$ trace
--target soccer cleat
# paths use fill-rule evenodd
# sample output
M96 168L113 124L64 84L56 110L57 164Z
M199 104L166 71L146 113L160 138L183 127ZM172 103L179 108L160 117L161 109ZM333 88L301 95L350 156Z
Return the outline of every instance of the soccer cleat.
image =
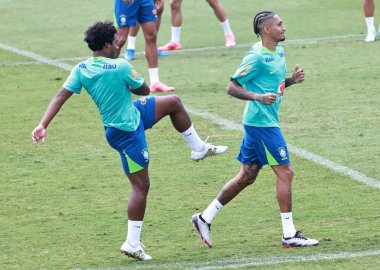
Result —
M171 41L169 42L163 46L158 48L159 51L165 51L178 50L182 49L182 47L181 43L178 43L176 42Z
M164 57L169 56L169 53L162 51L158 50L157 53L158 57Z
M295 235L292 237L284 238L283 236L282 241L282 243L283 247L287 248L296 247L301 247L314 246L319 244L319 241L314 239L308 238L302 235L301 232L297 231Z
M126 240L122 245L121 248L121 253L123 253L128 256L135 259L136 260L140 261L151 260L152 258L152 257L144 252L144 245L141 243L135 247L130 246Z
M232 34L227 34L229 35L225 35L226 42L225 47L232 47L236 46L235 36Z
M173 87L168 86L160 82L156 82L156 83L151 84L150 89L151 92L168 92L175 91L175 88Z
M129 61L133 61L135 59L134 54L135 54L135 50L129 49L127 50L126 51L124 57L125 59Z
M372 42L376 40L376 31L372 31L374 32L368 32L365 40L367 42Z
M207 143L208 137L204 142L204 146L202 150L200 151L191 150L191 156L192 160L197 161L202 160L208 157L221 154L225 152L228 148L227 146L215 146L211 144Z
M201 238L202 242L206 245L207 248L211 248L212 246L212 242L210 238L210 228L211 224L208 224L202 217L200 213L199 213L192 216L191 221L198 234Z

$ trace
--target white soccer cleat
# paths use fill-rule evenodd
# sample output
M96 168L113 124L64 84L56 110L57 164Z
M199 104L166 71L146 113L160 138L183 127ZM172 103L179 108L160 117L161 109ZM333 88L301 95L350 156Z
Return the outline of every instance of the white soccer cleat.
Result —
M151 260L152 258L152 257L144 252L144 245L141 243L138 245L134 247L130 246L128 242L126 241L122 244L121 249L121 253L123 253L128 256L135 259L136 260L140 261Z
M206 142L208 138L204 141L204 146L202 150L200 151L191 150L191 156L192 160L197 161L202 160L208 157L221 154L225 152L228 148L227 146L215 146Z
M293 237L285 238L283 236L282 243L283 247L287 248L296 247L302 247L315 246L319 244L319 241L314 239L308 238L302 235L301 232L297 231L295 235Z
M202 217L200 213L193 215L191 221L198 234L201 238L202 242L207 246L205 247L211 248L212 246L212 242L210 236L210 227L211 225L206 222Z
M374 32L368 32L365 40L367 42L372 42L376 40L376 31L372 31Z

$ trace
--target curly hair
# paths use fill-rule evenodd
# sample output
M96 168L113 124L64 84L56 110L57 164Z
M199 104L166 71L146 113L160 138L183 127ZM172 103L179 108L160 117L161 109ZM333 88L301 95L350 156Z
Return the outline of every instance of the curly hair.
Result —
M115 35L117 31L112 22L108 21L104 21L106 22L97 22L86 30L84 40L92 51L97 51L102 49L106 43L110 43L110 44L114 41Z
M257 36L258 37L261 33L261 28L262 24L272 18L277 14L271 11L262 11L264 12L260 12L254 17L253 24L254 32Z

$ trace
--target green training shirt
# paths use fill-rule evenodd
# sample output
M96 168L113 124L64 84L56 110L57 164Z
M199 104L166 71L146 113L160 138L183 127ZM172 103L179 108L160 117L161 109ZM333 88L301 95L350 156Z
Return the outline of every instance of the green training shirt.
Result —
M285 87L286 66L285 59L285 55L281 45L278 44L275 51L271 51L264 47L263 48L262 42L256 42L251 48L244 57L238 69L231 78L235 80L249 91L261 94L268 93L276 93L278 96L277 100L271 105L266 105L258 101L248 101L245 108L243 116L243 124L246 125L258 127L279 127L278 111L282 98Z
M77 94L81 93L82 86L87 91L97 106L104 126L117 128L126 131L135 131L139 125L140 119L140 113L133 104L129 86L136 89L142 86L144 81L141 75L137 73L135 69L125 60L120 58L116 59L101 57L93 57L75 66L63 86L66 89Z

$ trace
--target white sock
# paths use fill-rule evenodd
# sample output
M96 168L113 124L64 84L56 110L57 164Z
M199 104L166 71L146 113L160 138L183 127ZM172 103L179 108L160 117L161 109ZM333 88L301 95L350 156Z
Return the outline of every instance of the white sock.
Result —
M181 31L181 27L173 27L172 25L171 30L171 41L176 43L180 43L180 37Z
M159 81L158 71L158 67L156 68L150 68L148 69L149 73L150 81L151 85Z
M219 201L215 198L206 209L202 214L203 219L209 224L211 224L211 222L218 212L223 206Z
M233 33L230 26L228 19L225 20L227 21L221 22L220 23L223 29L224 33L224 35L228 35L233 34Z
M289 213L281 213L281 218L283 230L283 234L284 238L292 237L295 235L296 231L295 227L293 223L292 214L292 212L287 212Z
M127 239L126 239L129 245L134 247L140 244L140 238L142 227L143 221L136 221L128 220L128 226Z
M136 37L130 36L128 36L127 46L127 50L135 50L136 46Z
M367 31L370 32L376 32L376 29L374 23L374 17L366 17L365 19L367 27Z
M193 125L194 124L192 124L189 129L181 133L192 149L196 151L200 151L203 150L204 144L204 143L199 137Z

